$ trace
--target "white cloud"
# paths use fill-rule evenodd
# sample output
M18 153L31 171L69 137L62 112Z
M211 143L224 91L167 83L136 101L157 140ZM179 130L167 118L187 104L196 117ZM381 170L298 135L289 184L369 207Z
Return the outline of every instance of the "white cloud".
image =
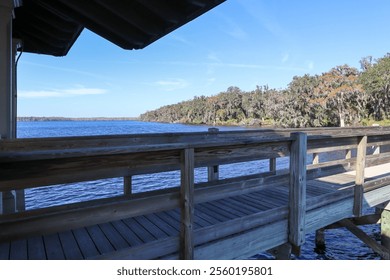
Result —
M183 79L168 79L166 80L161 80L156 82L156 86L157 85L164 91L172 91L185 88L190 84L185 80Z
M18 97L23 98L38 98L59 97L75 96L88 95L95 95L104 94L108 91L107 90L98 88L89 88L79 87L81 88L59 89L46 90L30 91L26 91L20 90L18 93Z

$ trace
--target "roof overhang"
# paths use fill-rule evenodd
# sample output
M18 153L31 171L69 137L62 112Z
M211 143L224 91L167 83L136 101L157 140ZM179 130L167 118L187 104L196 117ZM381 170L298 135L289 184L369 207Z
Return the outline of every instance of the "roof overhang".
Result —
M86 28L117 45L127 50L141 49L220 4L226 0L23 0L21 6L14 8L13 37L23 40L23 51L27 52L60 56L66 55L84 28Z

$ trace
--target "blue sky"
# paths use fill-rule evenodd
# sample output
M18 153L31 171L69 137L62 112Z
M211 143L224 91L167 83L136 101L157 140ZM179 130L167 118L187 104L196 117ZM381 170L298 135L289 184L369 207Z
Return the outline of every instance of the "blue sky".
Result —
M62 58L24 53L19 61L18 70L18 116L113 117L134 117L146 111L202 95L210 96L226 90L230 86L237 86L246 91L254 90L257 85L268 85L272 88L286 88L293 76L321 74L338 65L347 64L360 69L359 59L368 55L379 58L390 52L390 1L386 0L322 0L318 1L300 0L228 0L221 5L171 33L142 50L126 51L87 30L83 32L67 56Z

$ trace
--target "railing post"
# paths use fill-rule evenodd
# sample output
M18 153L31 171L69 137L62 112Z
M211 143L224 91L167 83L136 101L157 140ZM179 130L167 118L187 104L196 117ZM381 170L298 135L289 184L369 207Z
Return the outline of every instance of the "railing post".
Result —
M298 247L302 245L305 241L306 198L306 172L307 150L307 135L301 132L291 133L292 140L290 154L290 173L289 196L289 242L293 245Z
M208 169L208 181L215 181L219 179L219 166L217 165L215 166L209 166Z
M276 158L270 158L269 161L269 171L275 174L276 172L276 167L277 169L276 162Z
M345 159L351 159L352 157L352 151L351 149L347 149L345 152ZM351 164L349 161L348 166L349 169L351 165Z
M14 195L11 191L7 191L2 193L2 213L5 214L15 213L15 199Z
M123 185L124 191L124 195L131 195L132 193L132 176L124 176L123 179Z
M180 196L181 218L180 245L180 259L194 259L193 227L194 203L194 149L190 148L186 149L182 152L181 165L181 181Z
M213 166L209 166L207 167L208 173L208 181L215 181L219 179L219 166L217 165ZM217 128L209 128L208 131L210 133L218 133L219 131L219 129Z
M361 216L362 214L363 195L364 189L363 191L365 165L366 155L367 140L367 136L361 136L363 137L358 137L358 141L356 161L356 174L354 192L354 197L353 214L356 216Z
M16 205L16 209L18 213L19 212L25 211L25 190L23 189L19 189L21 190L15 190Z

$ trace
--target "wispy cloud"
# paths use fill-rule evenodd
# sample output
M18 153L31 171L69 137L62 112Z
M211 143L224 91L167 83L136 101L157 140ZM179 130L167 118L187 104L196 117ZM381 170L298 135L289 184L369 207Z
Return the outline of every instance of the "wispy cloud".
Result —
M307 66L309 70L310 70L314 69L315 63L314 65L314 61L307 61L306 64L307 62Z
M194 43L183 37L173 33L170 36L172 39L182 44L189 46L194 46Z
M78 70L78 69L62 67L58 67L49 65L42 64L28 61L23 61L23 64L32 65L32 66L44 68L53 70L58 71L76 74L95 78L107 80L108 78L109 77L101 75L91 72Z
M281 62L284 63L288 61L290 57L289 53L285 53L282 55L282 59Z
M164 80L161 80L156 82L155 84L160 87L161 90L166 91L172 91L186 88L189 84L186 80L182 79L168 79Z
M223 20L223 27L221 28L223 32L234 38L234 39L241 40L248 38L248 34L247 33L238 23L234 21L230 18L224 15L220 14L220 16Z
M20 90L18 93L18 97L23 98L40 98L61 97L77 96L86 95L97 95L104 94L108 91L107 90L99 88L89 88L79 87L81 88L59 89L44 90L30 91L26 91Z

